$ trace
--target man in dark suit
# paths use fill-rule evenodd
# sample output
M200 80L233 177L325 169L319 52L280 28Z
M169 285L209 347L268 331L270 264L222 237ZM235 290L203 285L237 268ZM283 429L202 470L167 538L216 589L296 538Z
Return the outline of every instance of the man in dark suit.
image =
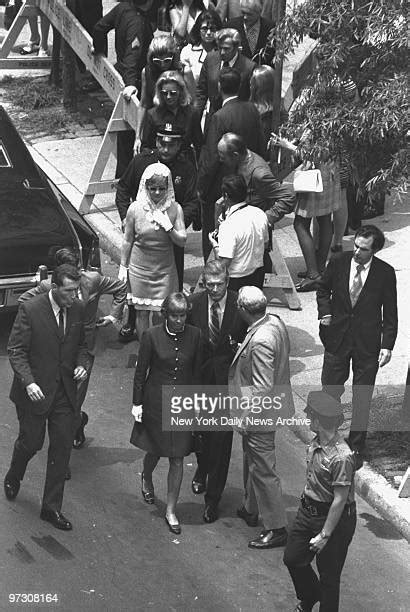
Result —
M81 276L78 297L85 305L85 336L90 360L87 378L81 384L78 391L78 408L81 412L81 423L74 436L73 447L79 449L85 444L84 426L88 423L88 414L81 410L86 396L95 354L96 332L98 327L103 327L115 322L121 322L127 294L127 286L125 282L101 274L97 271L84 270L80 269L80 262L78 254L69 248L61 248L55 254L55 265L68 264L79 268ZM50 292L52 282L46 278L35 287L22 294L18 299L19 304L40 294ZM99 300L102 295L112 295L113 299L110 314L97 319Z
M389 362L397 334L397 302L395 270L374 255L384 247L384 235L378 228L372 225L360 227L355 236L353 253L344 253L339 257L331 259L324 273L317 292L318 314L320 322L319 334L325 349L322 376L323 390L339 400L344 391L344 383L348 380L351 362L353 373L352 422L348 441L352 449L356 452L357 468L362 464L372 395L377 371Z
M253 103L239 99L239 93L241 81L241 76L236 69L223 68L219 76L219 86L222 99L222 108L215 112L210 120L206 136L206 142L202 149L199 162L198 177L198 186L202 207L202 232L203 254L206 261L211 249L208 235L215 227L215 201L220 195L220 185L223 172L218 157L218 142L226 132L233 132L240 135L248 148L263 157L266 152L266 148L262 125L259 113Z
M272 21L261 17L263 5L262 0L240 0L240 7L242 16L231 19L226 26L235 29L240 33L241 41L242 53L247 57L260 64L264 64L271 65L275 54L275 48L273 43L267 44L267 40L272 41L273 37L272 31L275 25Z
M225 266L220 261L209 261L202 272L205 291L193 295L191 299L192 307L186 322L201 329L201 381L203 385L213 385L226 386L228 381L228 371L238 343L242 341L246 333L246 327L239 315L236 304L237 293L227 290L228 274ZM197 455L198 466L192 482L192 489L195 494L205 493L205 507L203 518L206 523L211 523L218 519L218 505L226 483L232 447L232 431L210 431L203 434L205 442L203 452Z
M15 444L10 467L3 482L6 498L13 501L17 495L29 461L43 445L46 427L48 423L49 442L47 469L40 518L49 522L58 529L71 530L73 525L61 514L65 478L70 456L78 407L77 394L77 383L86 379L89 362L84 329L84 305L76 298L80 282L80 273L74 266L62 265L55 269L52 277L53 285L50 291L21 304L8 342L8 353L14 376L10 397L15 404L19 421L19 434Z
M210 102L210 114L212 114L221 107L221 98L218 87L219 79L219 74L222 68L233 68L239 72L241 76L241 83L238 97L242 100L248 100L250 93L250 77L255 67L255 63L241 53L239 47L241 40L239 33L235 30L231 28L226 28L219 31L216 35L218 50L209 52L203 64L197 85L196 96L196 106L201 116L205 108L208 98Z

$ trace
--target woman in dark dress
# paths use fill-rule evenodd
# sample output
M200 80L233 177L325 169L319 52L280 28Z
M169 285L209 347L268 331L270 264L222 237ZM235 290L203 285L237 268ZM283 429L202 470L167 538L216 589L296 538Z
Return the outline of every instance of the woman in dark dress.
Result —
M176 71L164 71L155 85L154 107L148 111L143 128L142 137L142 148L154 149L156 145L157 130L168 123L183 131L181 150L195 165L200 153L203 142L203 136L198 112L191 103L192 99L182 75Z
M160 457L169 457L169 465L167 501L165 520L171 532L177 534L182 531L175 513L183 474L183 457L191 453L192 447L192 431L164 431L162 424L163 386L169 386L176 389L181 385L197 385L200 381L200 329L185 324L188 308L187 298L181 293L172 293L164 301L162 311L164 318L164 323L146 330L142 336L134 379L133 404L132 413L136 421L131 436L131 443L146 452L143 463L142 484L142 494L145 501L150 504L154 504L154 493L152 474Z

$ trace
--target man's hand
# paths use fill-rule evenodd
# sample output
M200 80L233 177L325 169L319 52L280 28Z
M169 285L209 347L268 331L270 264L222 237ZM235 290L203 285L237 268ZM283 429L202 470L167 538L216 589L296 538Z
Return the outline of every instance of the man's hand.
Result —
M134 149L133 147L134 153L134 155L136 155L140 153L142 144L141 138L136 136L134 143Z
M112 318L110 315L106 315L108 316L101 317L97 320L96 325L96 327L105 327L109 325L113 322Z
M34 402L40 401L44 399L45 399L45 397L40 387L35 383L32 383L28 385L27 384L26 389L27 393L30 400Z
M382 367L388 363L391 359L391 357L392 351L388 349L381 349L378 358L379 366Z
M74 380L78 381L82 381L86 379L87 377L87 372L83 366L77 366L74 371L74 375L73 376Z
M332 316L326 316L321 319L320 320L320 324L324 326L330 326L330 325L332 321Z
M131 97L137 93L137 90L135 86L129 85L131 86L127 86L124 88L122 93L125 100L128 101L132 98Z
M211 231L208 235L209 240L213 248L217 247L218 245L218 244L217 240L215 240L213 231L212 233Z
M310 550L316 553L320 553L322 551L326 544L328 540L328 538L323 538L320 532L318 535L313 538L311 538L309 543L310 545Z
M143 410L142 405L133 405L131 412L134 417L136 422L142 422L142 418Z

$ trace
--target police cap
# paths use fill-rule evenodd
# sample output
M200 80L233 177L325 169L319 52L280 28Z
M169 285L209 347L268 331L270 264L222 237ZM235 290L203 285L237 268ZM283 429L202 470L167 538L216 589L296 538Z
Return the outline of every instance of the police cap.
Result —
M164 140L169 142L177 140L178 142L182 138L183 132L181 128L176 126L171 123L166 123L157 128L157 136Z
M311 411L321 416L334 418L336 417L343 416L343 411L340 402L321 389L320 391L310 391L307 398L307 405L304 412L309 412Z

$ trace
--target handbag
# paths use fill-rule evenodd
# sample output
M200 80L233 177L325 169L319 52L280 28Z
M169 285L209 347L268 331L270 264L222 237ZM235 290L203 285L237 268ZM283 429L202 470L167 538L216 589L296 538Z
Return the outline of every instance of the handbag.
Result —
M299 168L295 170L293 182L293 186L295 193L302 193L306 192L315 193L323 193L323 185L321 173L319 169L303 170L299 166Z

